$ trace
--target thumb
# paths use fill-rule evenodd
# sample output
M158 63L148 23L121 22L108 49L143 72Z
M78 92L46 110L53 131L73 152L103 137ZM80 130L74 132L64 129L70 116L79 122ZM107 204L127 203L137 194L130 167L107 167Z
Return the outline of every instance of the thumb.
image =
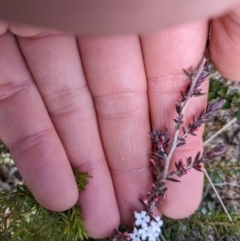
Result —
M5 1L1 3L0 12L0 18L13 22L28 24L82 34L115 34L131 32L139 33L153 31L179 24L190 22L190 21L203 20L218 16L232 9L240 0L229 0L225 1L213 0L197 0L193 1L185 0L178 1L154 0L123 0L119 1L105 0L98 1L94 0L82 1L76 0L62 1L50 0L46 1L36 0L23 0L21 1Z

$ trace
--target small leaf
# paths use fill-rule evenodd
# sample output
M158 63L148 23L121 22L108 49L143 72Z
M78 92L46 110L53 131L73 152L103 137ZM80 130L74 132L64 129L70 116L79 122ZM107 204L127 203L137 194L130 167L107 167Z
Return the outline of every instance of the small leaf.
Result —
M176 147L178 147L182 146L186 144L186 142L179 142Z
M217 98L217 96L215 92L210 92L208 95L208 101L210 101Z
M173 119L173 120L177 125L178 121L177 119Z
M191 167L200 172L202 172L202 170L194 166Z
M184 72L186 76L190 79L192 79L192 76L187 70L183 69Z
M168 177L165 179L173 182L181 182L179 180L169 177Z
M164 160L167 158L164 156L164 152L163 154L160 150L159 152L155 153L152 154Z
M227 99L226 101L222 107L222 109L230 109L231 108L231 104Z
M192 97L198 97L205 96L207 94L205 93L200 93L198 94L192 95Z
M184 127L182 127L183 133L186 134L186 131Z
M143 205L144 206L146 207L147 205L146 201L139 198L138 199Z
M201 152L199 151L196 155L194 159L194 163L197 163L199 159Z
M197 136L195 133L191 132L188 133L193 136Z
M212 79L210 82L210 91L217 91L219 87L220 85L221 87L222 83L215 79Z
M238 95L234 95L232 99L232 103L238 103L239 101L239 95L237 94Z
M191 156L187 158L186 159L186 163L188 167L192 162L192 157Z
M222 85L217 93L219 95L222 97L226 95L228 91L228 86L224 85Z
M175 173L175 171L173 171L168 174L169 176L173 176Z
M161 190L162 193L164 193L169 189L167 187L163 187Z

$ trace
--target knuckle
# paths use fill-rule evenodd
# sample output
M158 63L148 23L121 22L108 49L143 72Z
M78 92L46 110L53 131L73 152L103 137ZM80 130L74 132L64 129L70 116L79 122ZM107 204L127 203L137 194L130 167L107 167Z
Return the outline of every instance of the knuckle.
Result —
M0 83L0 101L2 101L6 100L10 98L12 98L17 95L21 92L25 92L29 87L30 89L30 82L27 80L26 80L19 83L17 83L13 81L6 82Z
M15 153L15 155L22 155L23 153L33 149L36 147L41 145L45 143L47 145L48 140L51 135L52 135L54 130L52 129L45 129L47 130L42 130L33 134L25 135L12 143L9 144L9 148L12 153Z
M55 91L51 93L44 97L44 99L48 107L48 110L50 114L54 116L56 115L60 115L78 111L83 105L84 107L87 98L84 98L84 94L85 96L87 92L87 87L85 86L86 87L73 88L69 88L67 87L57 91Z
M104 119L113 118L123 118L133 114L138 111L138 110L143 108L144 104L147 95L145 91L144 92L136 91L137 92L132 92L118 93L99 96L94 98L95 106L99 117Z

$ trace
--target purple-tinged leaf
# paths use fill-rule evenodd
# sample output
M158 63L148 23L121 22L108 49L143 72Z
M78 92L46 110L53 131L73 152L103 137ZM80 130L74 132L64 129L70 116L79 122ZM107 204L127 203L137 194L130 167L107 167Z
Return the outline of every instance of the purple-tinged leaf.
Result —
M194 114L193 116L193 123L197 122L196 121L196 118Z
M186 159L186 163L188 167L192 162L192 157L191 156L187 158Z
M180 142L175 146L178 147L182 146L186 144L186 142Z
M183 133L186 134L186 129L182 126Z
M191 167L200 172L202 172L202 170L194 166Z
M165 187L165 182L161 180L159 180L161 181L156 184L160 187Z
M204 117L205 109L203 109L200 113L198 119L200 120Z
M164 193L169 189L167 187L163 187L161 190L162 193Z
M225 100L219 100L217 101L216 101L213 103L207 105L206 111L207 113L212 112L210 113L215 112L221 109L225 103Z
M204 71L202 71L199 77L200 80L204 80L207 76L208 78L209 72L205 71Z
M168 177L165 179L173 182L181 182L179 180L169 177Z
M166 143L168 143L170 139L169 137L165 142Z
M179 121L177 119L173 119L173 120L177 125Z
M201 153L200 150L196 155L194 159L194 163L198 163Z
M176 111L178 115L179 114L181 110L180 104L179 106L177 103L176 107Z
M161 151L157 152L152 154L164 160L166 159L165 154L164 156L164 152L163 154Z
M185 98L185 96L182 90L181 93L182 98Z
M213 148L213 153L214 157L217 157L222 155L227 151L229 147L226 145L218 145Z
M171 176L175 174L175 171L173 171L168 174L170 176Z
M167 149L169 145L168 144L164 144L163 147L165 151Z
M201 93L197 94L193 94L192 97L199 97L207 95L206 93Z
M139 198L137 199L142 203L144 207L147 207L148 205L148 201L146 200L147 199L143 200Z
M182 120L184 116L183 114L180 114L178 117L179 120Z
M192 80L192 74L187 71L188 70L183 69L184 72L187 77L191 80Z
M189 132L189 134L193 136L197 136L198 135L192 132Z
M167 139L168 133L168 128L166 127L163 132L164 137L166 137Z

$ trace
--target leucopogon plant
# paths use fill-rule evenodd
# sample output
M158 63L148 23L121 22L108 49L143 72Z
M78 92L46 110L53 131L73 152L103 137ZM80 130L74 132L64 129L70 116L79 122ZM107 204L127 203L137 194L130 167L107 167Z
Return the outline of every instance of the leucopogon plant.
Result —
M201 91L200 87L203 82L208 76L211 68L211 64L208 52L207 50L198 70L183 70L190 82L186 90L181 92L181 98L176 105L176 116L173 121L175 122L175 131L172 138L169 137L167 127L163 130L156 130L154 127L150 133L153 145L153 153L150 160L153 177L154 181L149 191L146 195L145 199L139 199L143 206L143 210L139 212L134 212L135 221L132 229L116 229L115 233L108 239L111 241L118 241L122 240L133 241L139 241L144 240L153 241L157 240L161 235L161 229L164 224L160 217L153 212L153 208L163 202L166 198L167 187L165 185L165 181L180 182L175 177L181 177L187 174L192 168L198 171L203 171L203 165L210 162L216 157L221 156L227 149L227 145L218 145L210 150L196 153L195 157L187 156L185 161L181 159L175 163L175 170L170 172L168 171L171 158L176 148L186 144L188 135L196 136L196 131L205 123L211 120L213 115L225 104L226 100L218 99L216 101L208 103L207 107L201 111L198 116L193 116L192 120L189 124L184 123L183 119L185 111L190 99L204 95ZM87 239L87 233L80 218L81 216L78 205L62 213L53 213L39 206L25 185L24 184L17 187L13 187L7 192L0 191L0 240L9 240L13 241L32 240L40 241L55 240L71 240L75 241L80 240ZM79 190L83 191L87 183L88 174L82 174L74 171ZM41 231L39 234L39 227Z
M80 211L80 207L76 205L69 209L63 212L52 212L39 205L30 192L26 185L24 183L11 186L10 190L0 190L0 241L57 241L76 241L83 240L88 238L87 231L85 230L83 222L81 221L82 215ZM79 173L76 169L74 172L79 191L84 191L85 187L88 183L88 179L90 176L86 173ZM5 161L3 156L1 161L1 151L6 147L0 143L0 164L8 167L9 163L1 163ZM5 158L9 160L10 158Z

